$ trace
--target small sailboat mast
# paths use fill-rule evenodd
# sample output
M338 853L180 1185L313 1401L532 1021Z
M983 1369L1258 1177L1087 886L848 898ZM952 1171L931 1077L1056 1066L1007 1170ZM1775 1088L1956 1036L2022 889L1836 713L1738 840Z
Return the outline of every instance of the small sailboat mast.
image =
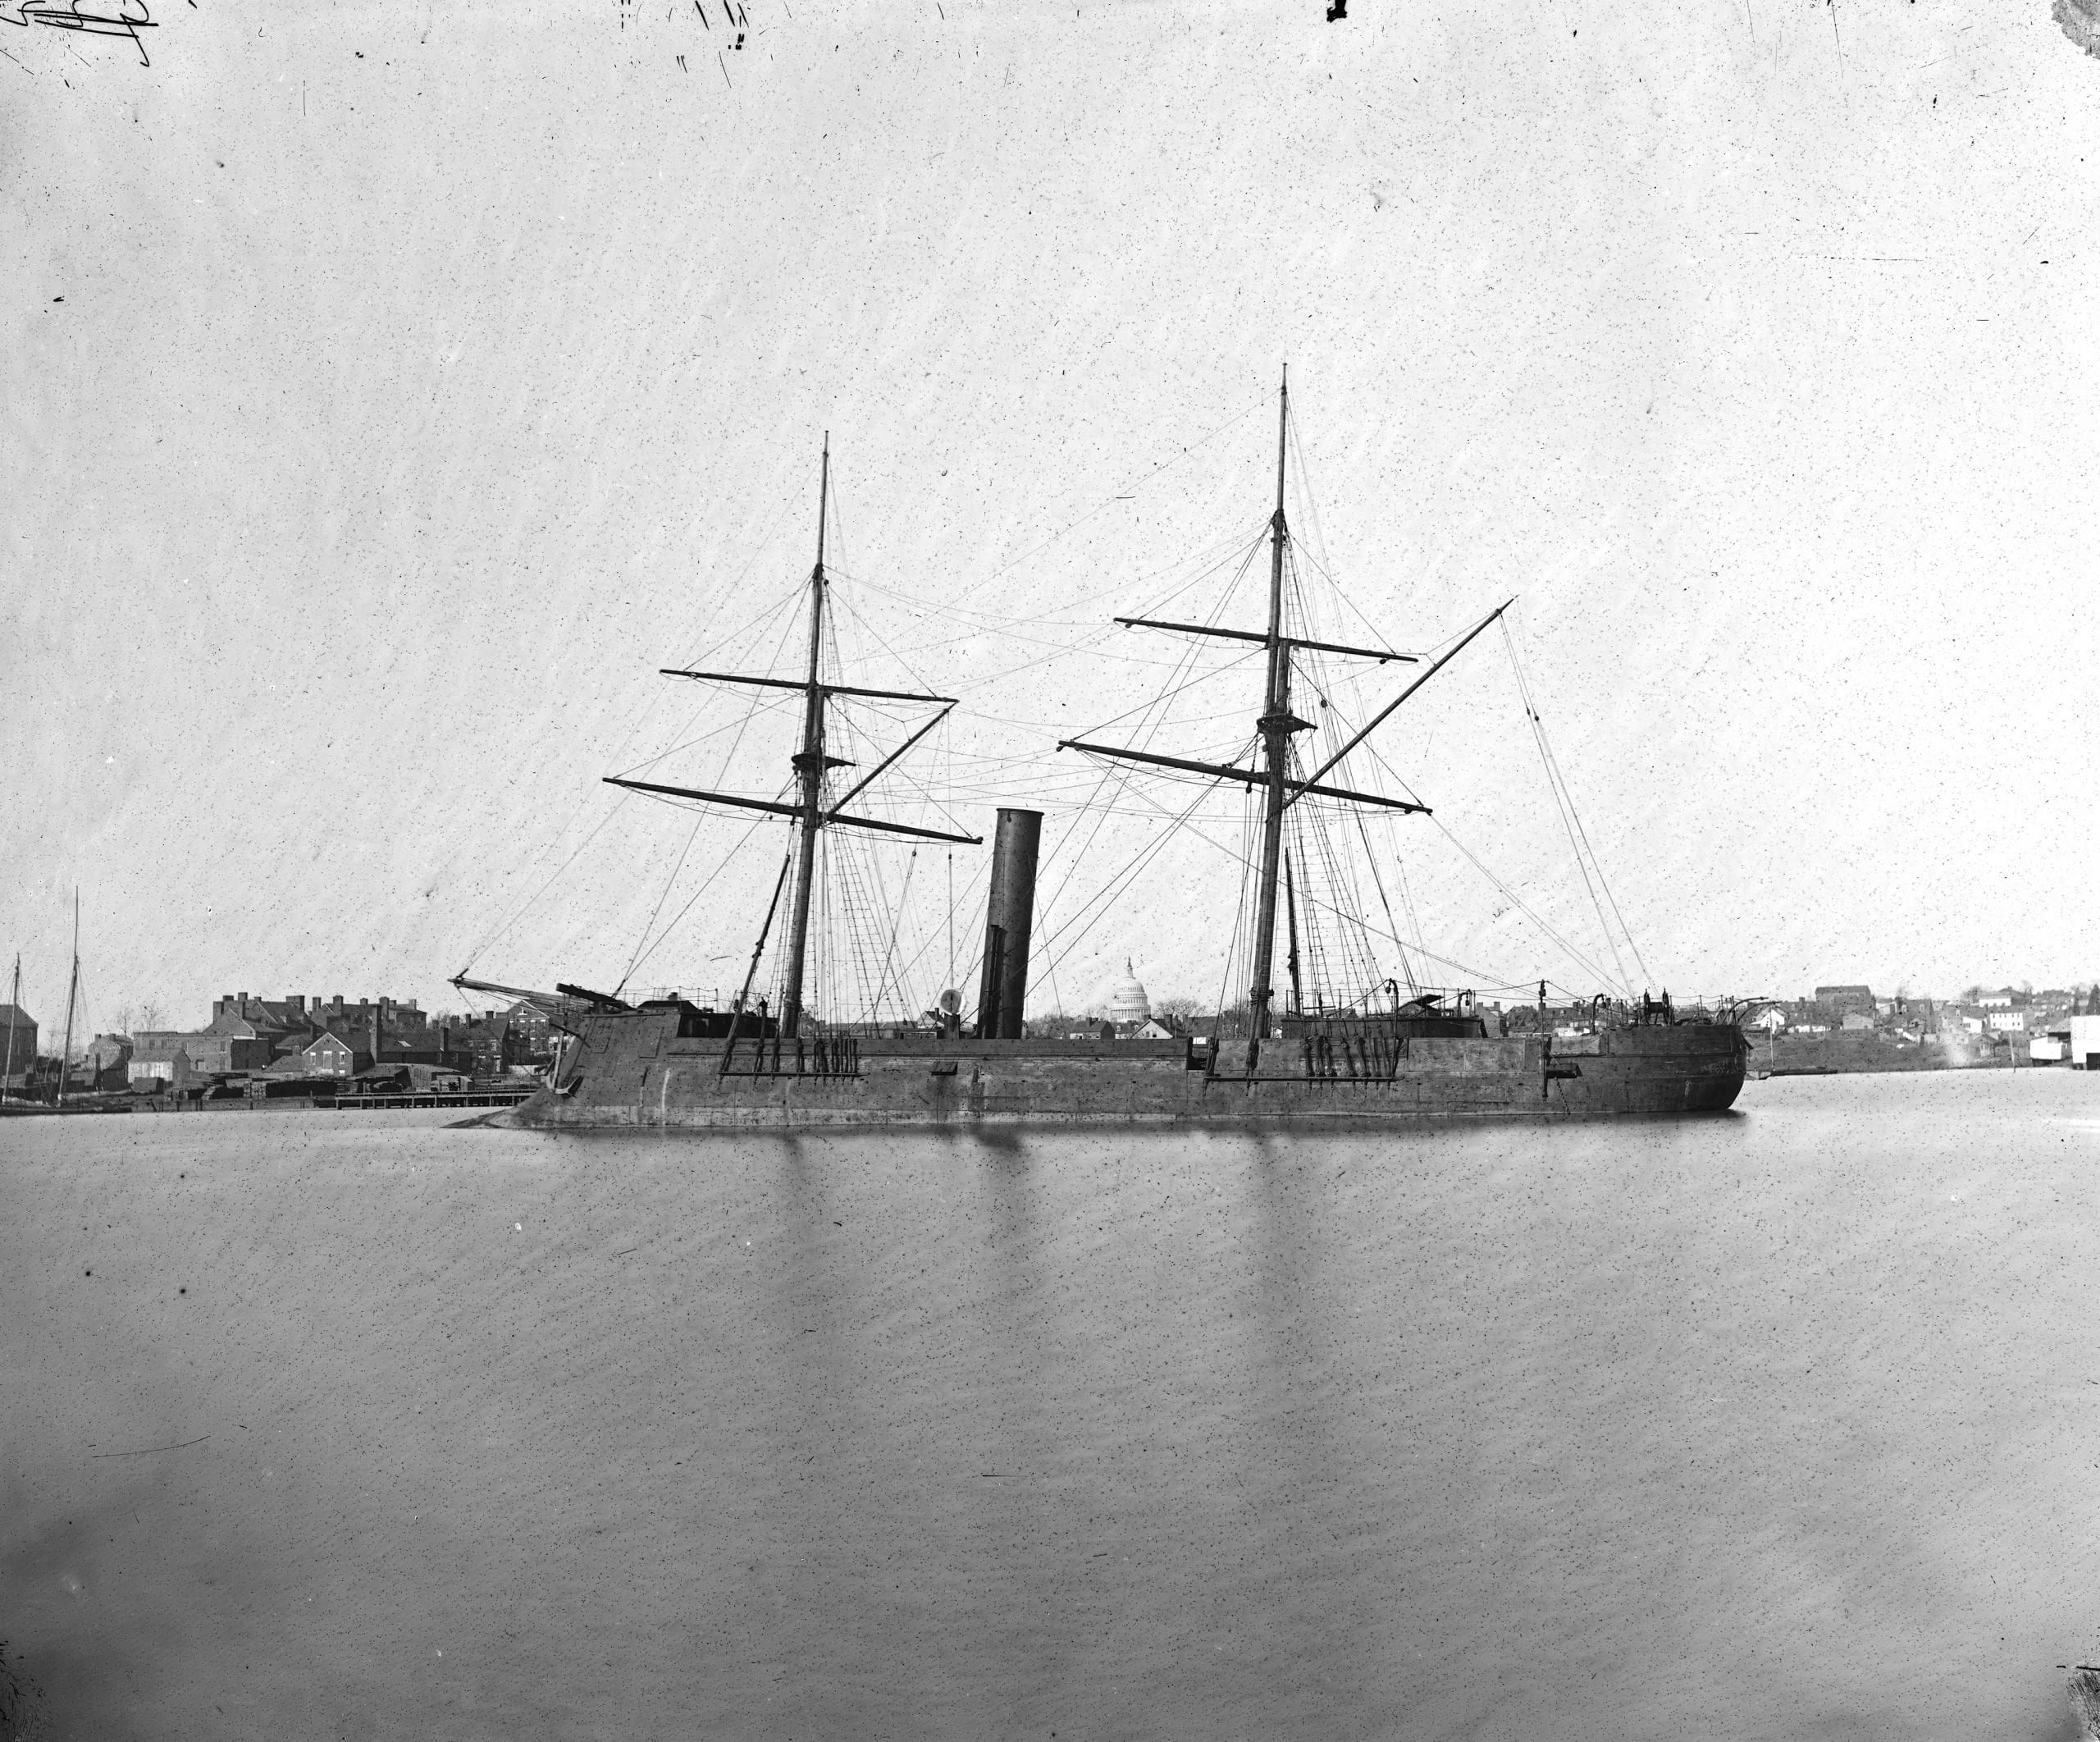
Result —
M72 958L64 1037L60 1057L56 1105L62 1106L70 1061L71 1042L77 992L80 966L78 944L79 898L77 889L75 894Z
M16 1022L18 1017L21 977L21 958L18 951L14 962L5 1054L5 1068L0 1068L0 1100L5 1100L12 1074L12 1056Z

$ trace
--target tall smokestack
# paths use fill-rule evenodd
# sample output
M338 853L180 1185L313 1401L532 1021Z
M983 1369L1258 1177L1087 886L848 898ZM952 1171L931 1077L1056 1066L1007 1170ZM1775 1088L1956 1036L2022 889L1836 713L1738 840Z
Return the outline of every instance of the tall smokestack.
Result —
M1034 885L1043 813L1032 811L1001 808L998 816L979 1007L978 1037L1018 1039L1022 1036Z

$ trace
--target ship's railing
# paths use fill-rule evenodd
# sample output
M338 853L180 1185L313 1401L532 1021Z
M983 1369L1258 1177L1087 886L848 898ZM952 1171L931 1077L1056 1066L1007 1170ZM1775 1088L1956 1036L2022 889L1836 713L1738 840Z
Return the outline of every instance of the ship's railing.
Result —
M1474 988L1420 986L1404 993L1395 982L1389 981L1369 990L1353 1002L1313 1003L1295 1010L1286 1008L1280 1013L1282 1017L1308 1021L1372 1021L1399 1016L1450 1016L1473 1014L1484 1002Z

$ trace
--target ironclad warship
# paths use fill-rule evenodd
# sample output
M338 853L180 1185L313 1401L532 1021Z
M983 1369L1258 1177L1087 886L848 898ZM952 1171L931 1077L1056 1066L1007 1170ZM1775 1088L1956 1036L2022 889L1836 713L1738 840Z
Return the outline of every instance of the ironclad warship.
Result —
M1419 802L1333 783L1342 764L1395 711L1509 608L1500 606L1434 660L1294 633L1284 578L1293 537L1285 513L1285 470L1290 427L1288 376L1280 392L1276 506L1263 529L1270 560L1266 628L1257 630L1130 617L1116 623L1159 633L1237 642L1265 657L1257 762L1209 761L1085 739L1066 739L1057 748L1259 798L1258 825L1243 862L1251 886L1243 1004L1207 1034L1132 1035L1105 1026L1080 1037L1029 1036L1025 1030L1042 812L998 810L974 1012L950 989L915 1022L829 1019L806 996L820 844L842 830L978 846L982 837L864 815L849 808L955 708L956 697L831 682L822 667L829 592L824 552L831 464L824 441L806 667L798 679L666 668L664 676L799 693L801 727L791 802L611 775L609 784L669 800L784 820L792 834L739 992L720 1010L676 994L634 1000L564 983L548 999L567 1038L546 1086L504 1119L526 1127L722 1129L1062 1125L1407 1127L1428 1120L1712 1114L1730 1108L1743 1084L1747 1048L1732 1012L1678 1016L1667 998L1600 998L1576 1031L1542 1020L1524 1032L1463 992L1371 979L1345 996L1303 994L1298 920L1311 866L1287 844L1287 825L1317 810L1426 813ZM1425 665L1395 699L1306 773L1295 740L1315 728L1292 711L1294 661L1312 655ZM830 753L834 710L858 699L939 711L841 793L845 758ZM769 940L784 930L768 999L751 998ZM1280 917L1285 929L1290 990L1280 1008L1275 979ZM463 974L454 983L471 990L518 991Z

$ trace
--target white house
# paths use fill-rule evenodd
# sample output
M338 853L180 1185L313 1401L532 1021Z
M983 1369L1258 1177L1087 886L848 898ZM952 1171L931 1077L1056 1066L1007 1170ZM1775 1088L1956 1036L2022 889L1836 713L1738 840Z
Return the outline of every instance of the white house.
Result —
M171 1044L139 1045L128 1064L130 1080L134 1085L179 1090L187 1086L195 1068L180 1036L174 1036Z
M300 1054L307 1075L349 1077L357 1070L357 1051L338 1036L325 1031Z
M2100 1015L2076 1015L2070 1018L2069 1042L2069 1062L2074 1069L2100 1070Z

